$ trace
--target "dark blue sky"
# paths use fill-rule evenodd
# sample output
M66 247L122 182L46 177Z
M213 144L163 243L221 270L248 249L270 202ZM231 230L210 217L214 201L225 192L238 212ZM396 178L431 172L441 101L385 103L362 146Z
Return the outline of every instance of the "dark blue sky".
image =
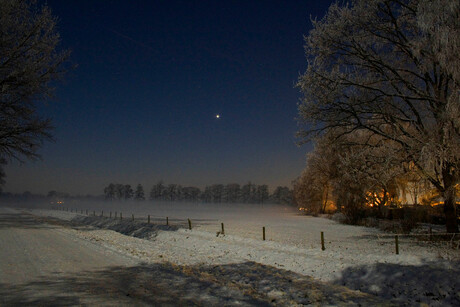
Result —
M39 110L54 119L56 143L46 143L40 152L44 160L20 165L13 163L7 167L6 191L45 193L52 189L75 194L101 194L104 187L111 182L136 184L141 182L147 191L158 181L203 187L208 184L252 181L257 184L288 185L301 173L309 146L296 147L295 142L297 105L300 95L294 84L306 67L303 49L303 37L310 29L310 16L322 17L332 1L56 1L48 0L48 5L59 19L59 31L62 37L62 47L72 49L72 62L79 65L57 87L56 97Z

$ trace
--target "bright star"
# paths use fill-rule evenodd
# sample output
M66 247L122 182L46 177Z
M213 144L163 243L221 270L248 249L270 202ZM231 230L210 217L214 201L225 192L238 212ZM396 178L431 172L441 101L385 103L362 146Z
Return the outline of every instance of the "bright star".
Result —
M216 117L216 119L219 119L220 118L220 114L217 114Z

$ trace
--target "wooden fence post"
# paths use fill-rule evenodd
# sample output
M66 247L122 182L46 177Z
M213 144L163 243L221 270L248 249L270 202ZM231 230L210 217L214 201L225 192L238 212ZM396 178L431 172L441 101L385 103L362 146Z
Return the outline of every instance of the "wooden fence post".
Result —
M263 229L263 240L265 241L266 238L265 233L265 227L263 227L262 231Z
M221 223L221 234L224 235L225 234L224 227L224 223Z
M169 226L169 220L167 216L166 219L166 226Z
M324 238L324 232L321 232L321 248L324 252L325 249Z
M189 218L188 220L189 230L192 230L191 220Z
M398 256L399 253L399 240L398 235L395 235L395 251Z

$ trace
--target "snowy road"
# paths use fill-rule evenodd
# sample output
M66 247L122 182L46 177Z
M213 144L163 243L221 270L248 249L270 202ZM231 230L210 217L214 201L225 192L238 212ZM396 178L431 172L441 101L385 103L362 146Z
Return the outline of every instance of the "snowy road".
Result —
M61 226L45 224L42 219L29 214L20 213L10 209L0 208L0 306L39 305L67 306L72 305L137 305L149 306L153 304L170 305L195 305L203 302L209 305L227 302L235 295L235 301L245 302L249 305L256 305L263 302L213 285L209 283L198 282L182 274L171 266L162 264L146 266L136 260L77 237ZM206 288L206 295L201 298L197 288Z
M126 298L115 294L103 295L97 294L84 297L78 295L78 290L65 281L82 272L101 270L116 266L129 266L137 264L133 259L106 250L94 244L72 237L61 231L61 227L45 224L38 219L28 214L22 214L12 210L0 208L0 305L19 305L24 304L55 305L66 305L92 303L97 304L103 302L110 304L126 301Z
M40 276L76 272L83 270L91 270L113 265L130 265L134 264L133 260L114 253L110 253L96 245L69 236L55 226L39 223L41 222L29 214L9 213L2 210L0 214L0 239L2 246L0 250L0 283L10 282L15 284L29 282Z
M124 248L128 253L120 253L121 240L116 247L100 243L107 231L87 229L83 226L73 226L66 222L41 217L0 207L0 306L39 305L67 306L72 305L115 305L210 306L224 305L229 306L257 306L306 304L321 305L353 306L357 304L376 305L388 305L376 297L338 286L323 283L309 277L252 262L247 262L224 265L203 265L185 266L163 261L140 262L139 257L131 257L132 249L136 244L149 241L120 235L125 238ZM85 239L85 233L93 233L91 240ZM150 249L156 248L149 242Z

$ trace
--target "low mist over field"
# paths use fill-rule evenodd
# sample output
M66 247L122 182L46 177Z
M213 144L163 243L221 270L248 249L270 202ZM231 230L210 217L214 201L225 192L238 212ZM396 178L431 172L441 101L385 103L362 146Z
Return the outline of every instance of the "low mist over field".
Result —
M299 213L295 207L275 204L227 204L175 202L167 201L157 201L153 202L147 201L140 202L132 201L84 201L70 200L62 203L41 201L22 202L20 206L28 208L54 208L58 210L71 211L86 214L86 209L92 216L96 211L96 215L101 215L103 210L104 216L108 217L112 211L112 218L117 211L118 217L121 211L124 218L132 218L132 213L136 218L145 218L149 215L153 218L188 219L187 218L199 220L220 220L231 219L254 220L274 219Z

